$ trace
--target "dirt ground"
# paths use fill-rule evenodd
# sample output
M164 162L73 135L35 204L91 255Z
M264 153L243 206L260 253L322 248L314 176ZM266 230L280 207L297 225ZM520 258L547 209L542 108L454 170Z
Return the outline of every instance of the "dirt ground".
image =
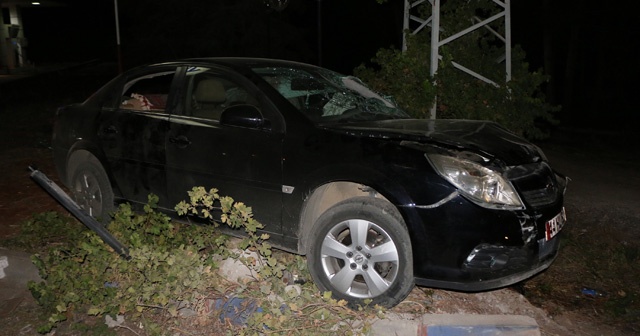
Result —
M616 232L621 244L640 241L640 160L636 159L638 152L625 140L611 134L595 134L588 132L572 132L555 136L553 141L541 143L554 168L571 177L566 203L569 226L580 227L579 232L585 232L584 239L588 240L590 233L598 234L597 228L604 226ZM415 288L409 297L391 312L398 313L461 313L526 315L536 319L544 335L619 335L640 334L636 326L609 324L592 300L581 295L579 287L590 285L586 278L584 283L575 283L575 291L565 294L572 299L571 304L563 304L564 298L560 297L556 300L548 298L534 305L516 288L511 288L472 294L422 288ZM48 148L54 107L47 107L46 120L33 120L29 118L16 118L9 115L14 104L0 106L0 239L17 233L21 223L35 213L47 211L64 211L50 196L29 179L28 166L35 165L51 178L57 180L51 160L51 152ZM26 299L21 302L16 302L10 313L0 317L1 326L10 326L14 334L34 335L38 308L33 300ZM543 276L553 279L563 278L565 271L557 261ZM6 95L8 84L0 85L0 95ZM607 139L615 138L610 142L599 140L601 135ZM618 292L624 288L608 289L612 293ZM0 327L0 335L8 330ZM124 329L122 334L131 334ZM564 266L571 263L564 261Z

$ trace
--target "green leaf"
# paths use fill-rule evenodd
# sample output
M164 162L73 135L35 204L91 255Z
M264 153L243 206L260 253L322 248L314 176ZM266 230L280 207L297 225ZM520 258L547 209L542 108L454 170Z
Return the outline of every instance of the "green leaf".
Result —
M266 283L262 285L261 284L260 289L263 294L268 295L272 293L272 289L271 284L267 283Z
M95 316L100 314L104 311L100 308L98 307L93 306L95 307L90 307L87 312L88 315Z

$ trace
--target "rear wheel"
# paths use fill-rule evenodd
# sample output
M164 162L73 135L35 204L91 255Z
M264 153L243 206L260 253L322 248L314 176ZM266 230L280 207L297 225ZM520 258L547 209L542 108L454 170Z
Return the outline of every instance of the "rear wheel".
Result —
M86 213L100 221L103 225L107 225L111 219L110 215L114 208L114 197L112 188L106 172L98 160L94 155L87 153L83 157L74 156L74 159L70 160L69 173L69 179L72 196L75 201Z
M411 245L408 233L401 216L393 205L384 200L368 197L355 197L337 204L325 212L316 222L311 231L312 242L307 257L310 271L316 285L323 291L331 291L334 298L347 300L352 308L365 305L365 300L370 299L372 304L379 304L386 307L394 306L403 300L414 286Z

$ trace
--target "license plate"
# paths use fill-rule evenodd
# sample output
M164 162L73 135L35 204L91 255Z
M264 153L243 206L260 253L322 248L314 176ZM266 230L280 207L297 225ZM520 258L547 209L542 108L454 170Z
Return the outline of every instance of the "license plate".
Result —
M564 207L561 212L553 218L545 223L545 233L546 242L550 240L560 232L566 221L566 215Z

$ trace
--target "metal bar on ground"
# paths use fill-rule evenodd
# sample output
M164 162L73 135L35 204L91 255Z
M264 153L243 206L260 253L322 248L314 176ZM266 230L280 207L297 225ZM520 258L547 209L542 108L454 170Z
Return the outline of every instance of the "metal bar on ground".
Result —
M55 183L48 178L45 174L36 169L29 167L32 172L30 176L37 183L64 207L86 226L98 234L102 240L110 246L122 257L128 260L130 259L128 248L121 244L105 227L92 217L90 216Z

